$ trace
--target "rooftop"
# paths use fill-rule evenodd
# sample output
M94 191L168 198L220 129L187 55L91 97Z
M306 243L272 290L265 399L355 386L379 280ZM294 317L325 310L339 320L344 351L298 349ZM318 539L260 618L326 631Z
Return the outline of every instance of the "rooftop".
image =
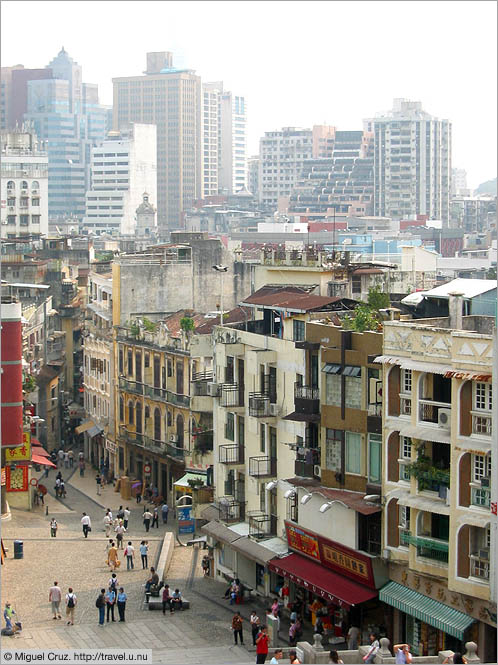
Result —
M333 305L343 301L345 299L338 297L330 297L311 294L306 287L290 286L278 286L266 285L245 299L241 304L252 307L276 310L291 311L297 313L334 309Z

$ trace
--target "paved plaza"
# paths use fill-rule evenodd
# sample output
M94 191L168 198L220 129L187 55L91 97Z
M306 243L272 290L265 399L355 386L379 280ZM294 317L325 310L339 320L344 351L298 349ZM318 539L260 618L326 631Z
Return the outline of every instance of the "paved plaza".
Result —
M12 519L2 523L2 537L9 550L2 572L2 606L9 600L23 622L23 632L14 638L3 638L3 648L136 648L153 648L154 663L247 663L255 661L255 656L244 648L234 646L230 623L233 609L221 600L223 585L202 577L199 551L189 547L176 546L168 577L169 586L178 586L191 603L191 609L171 615L147 611L143 601L144 594L143 585L147 577L137 554L134 571L127 571L123 561L117 578L127 593L126 623L112 622L102 628L98 626L98 611L94 605L100 588L106 586L111 573L106 564L106 540L102 521L106 507L116 510L123 502L111 487L104 488L102 496L97 496L93 476L81 478L75 473L67 483L67 496L62 502L51 496L47 497L45 506L36 507L31 513L12 509ZM146 539L149 543L149 567L157 562L165 531L174 529L175 523L160 526L146 533L141 518L144 506L130 502L131 515L127 537L138 548L140 541ZM64 615L62 620L53 620L48 599L49 589L56 579L65 594L70 585L78 597L74 626L67 626ZM80 521L83 510L92 518L92 530L87 540L83 537ZM13 539L24 541L24 558L13 559ZM51 538L49 524L51 517L55 517L59 526L57 538ZM55 475L53 471L43 482L52 493ZM246 626L246 641L250 644L250 629Z

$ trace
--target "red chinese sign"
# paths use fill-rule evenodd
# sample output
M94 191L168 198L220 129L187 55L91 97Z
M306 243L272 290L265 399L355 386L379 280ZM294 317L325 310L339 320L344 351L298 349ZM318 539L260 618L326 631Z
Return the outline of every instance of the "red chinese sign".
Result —
M316 537L307 533L302 529L292 524L286 523L287 540L290 548L306 555L315 560L320 561L320 556L318 540Z
M5 449L5 458L7 463L11 462L24 461L29 461L31 458L31 445L30 440L31 436L30 432L23 432L23 444L20 446L8 448Z
M28 466L26 465L13 467L7 466L6 469L6 492L27 491L28 489Z

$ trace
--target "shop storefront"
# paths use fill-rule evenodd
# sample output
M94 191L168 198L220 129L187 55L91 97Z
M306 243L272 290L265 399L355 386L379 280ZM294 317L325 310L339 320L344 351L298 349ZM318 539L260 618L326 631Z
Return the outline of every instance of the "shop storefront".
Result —
M378 603L378 588L386 581L385 570L375 570L373 562L375 558L363 553L358 552L286 521L287 544L292 553L281 558L274 558L268 562L268 568L271 574L270 584L272 592L279 592L286 579L289 589L289 603L306 619L314 623L319 615L332 643L339 643L344 641L348 625L355 625L361 628L365 640L370 630L384 632L385 620L383 607Z

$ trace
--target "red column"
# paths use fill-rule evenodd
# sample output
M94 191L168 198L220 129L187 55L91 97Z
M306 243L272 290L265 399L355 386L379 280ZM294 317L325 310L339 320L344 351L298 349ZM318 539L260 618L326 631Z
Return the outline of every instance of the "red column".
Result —
M21 318L22 312L20 303L1 303L0 313L1 317L1 412L1 429L2 447L21 445L23 438L22 359L22 329Z

